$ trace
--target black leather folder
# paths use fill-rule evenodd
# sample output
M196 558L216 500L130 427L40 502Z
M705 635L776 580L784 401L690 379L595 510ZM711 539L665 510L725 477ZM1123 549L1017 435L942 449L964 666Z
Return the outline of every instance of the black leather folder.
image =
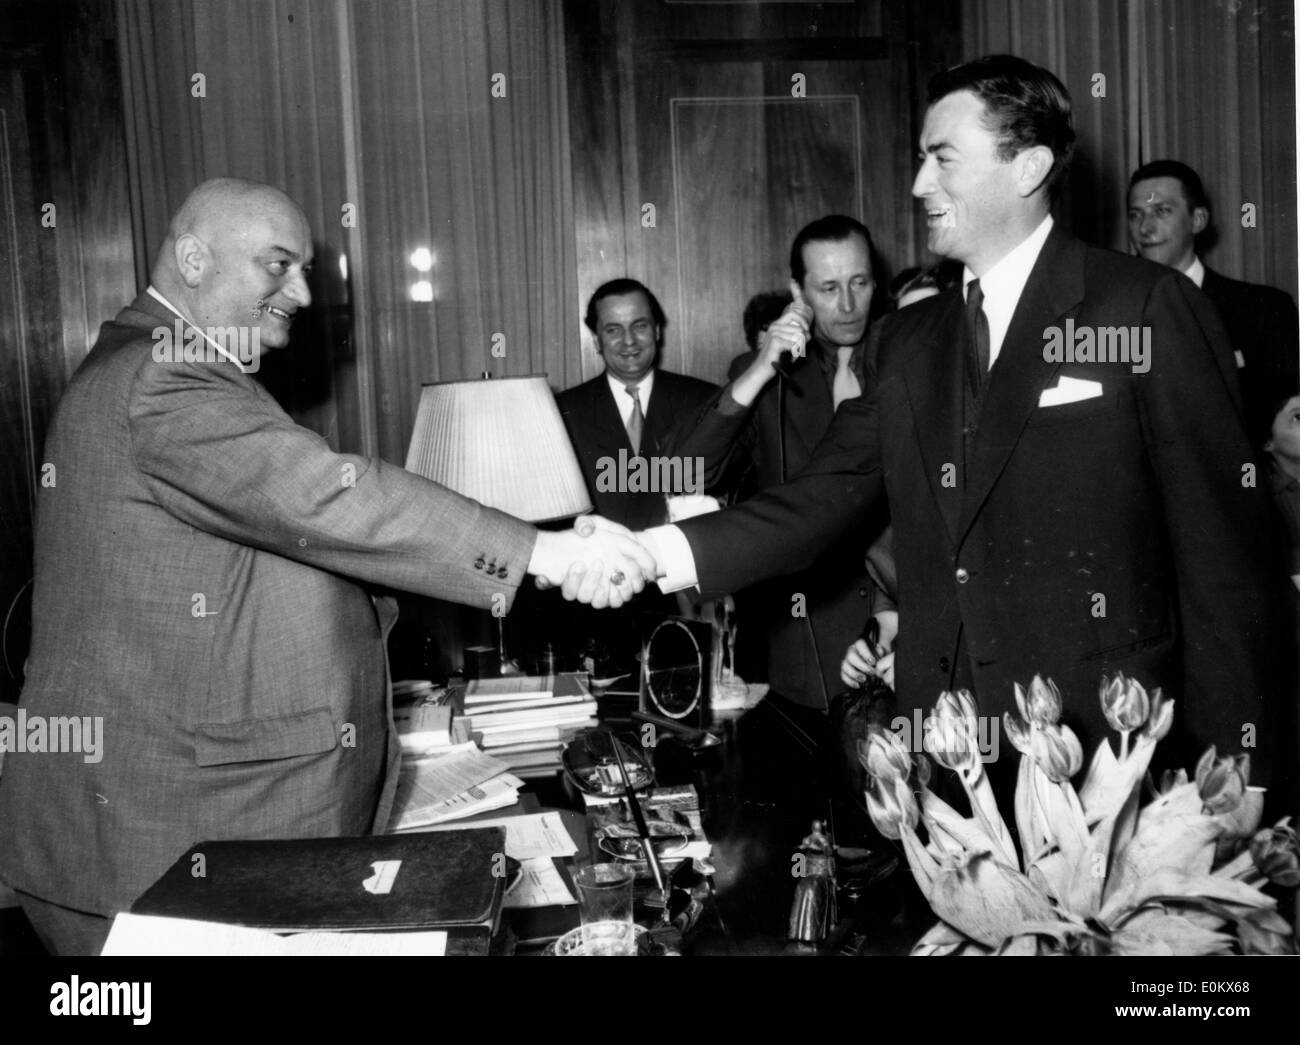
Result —
M488 930L467 935L485 940L497 926L504 892L505 828L497 827L400 835L293 840L205 842L191 848L131 906L132 913L223 922L278 932L308 931ZM392 875L388 892L373 892L379 872L375 865L387 862Z

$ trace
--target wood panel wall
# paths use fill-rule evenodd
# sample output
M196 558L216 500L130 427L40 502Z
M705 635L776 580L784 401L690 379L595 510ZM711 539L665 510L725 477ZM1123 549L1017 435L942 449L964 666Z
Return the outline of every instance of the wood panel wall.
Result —
M879 284L899 269L925 260L923 236L910 193L924 81L933 70L956 60L960 41L956 5L863 0L834 4L719 4L669 0L631 5L569 0L565 8L580 300L579 311L599 283L626 274L642 280L657 294L669 318L662 365L711 380L722 380L731 357L744 348L740 317L750 295L789 284L788 247L802 225L829 212L848 213L866 222L876 240ZM584 378L601 369L589 337L584 335Z
M121 108L112 5L83 0L58 3L20 1L0 5L0 545L6 550L0 558L0 700L16 700L28 638L33 512L41 471L44 434L64 385L93 343L102 322L112 317L135 293Z

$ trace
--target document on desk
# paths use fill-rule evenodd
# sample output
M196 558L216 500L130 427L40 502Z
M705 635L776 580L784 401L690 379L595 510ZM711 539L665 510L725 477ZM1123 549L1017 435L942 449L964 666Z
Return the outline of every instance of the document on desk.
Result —
M504 774L471 787L466 791L436 805L421 807L413 811L401 811L388 829L389 834L408 833L430 830L434 826L514 805L518 802L520 788L524 786L523 780L509 773Z
M439 756L403 761L393 808L393 820L411 827L424 816L473 787L509 771L509 765L483 753L472 741L452 748Z
M501 826L506 829L505 854L522 862L537 859L563 858L577 855L578 849L564 824L559 812L551 811L542 813L478 820L463 824L438 825L431 830L448 830Z
M282 936L263 930L199 920L120 913L116 917L102 952L106 956L440 956L446 953L447 933L443 931L425 931L382 933L358 932L308 932Z
M572 905L577 901L551 858L542 856L523 860L520 881L505 894L504 908L527 908Z

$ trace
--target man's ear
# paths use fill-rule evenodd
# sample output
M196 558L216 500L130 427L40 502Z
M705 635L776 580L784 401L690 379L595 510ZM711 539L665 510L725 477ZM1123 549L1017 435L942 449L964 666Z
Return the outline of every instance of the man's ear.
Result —
M208 261L208 248L198 237L191 233L187 233L177 238L174 249L174 258L178 272L185 285L191 288L198 286Z
M1050 148L1040 145L1023 150L1014 161L1018 166L1017 179L1017 188L1022 197L1031 196L1043 186L1051 172L1054 162L1054 156Z
M1207 228L1209 220L1209 215L1208 208L1201 206L1192 209L1192 231L1194 236L1198 235Z

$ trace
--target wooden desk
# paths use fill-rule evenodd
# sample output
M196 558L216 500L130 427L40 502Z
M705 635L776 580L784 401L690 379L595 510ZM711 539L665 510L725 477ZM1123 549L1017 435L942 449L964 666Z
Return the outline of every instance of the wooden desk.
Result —
M858 807L839 778L838 747L832 745L826 717L769 694L755 707L722 724L724 745L694 754L663 732L652 758L660 785L694 784L700 796L705 830L713 844L715 899L699 925L683 943L684 954L776 954L809 949L787 944L786 931L796 880L792 873L792 855L815 819L829 820L837 844L888 851L894 845L875 834L865 813ZM853 929L866 935L868 953L904 953L930 924L922 916L920 928L904 926L898 916L910 879L904 867L888 881L869 888L856 908ZM581 800L556 781L533 782L532 789L546 804L581 809ZM627 726L628 740L639 743L639 724Z

